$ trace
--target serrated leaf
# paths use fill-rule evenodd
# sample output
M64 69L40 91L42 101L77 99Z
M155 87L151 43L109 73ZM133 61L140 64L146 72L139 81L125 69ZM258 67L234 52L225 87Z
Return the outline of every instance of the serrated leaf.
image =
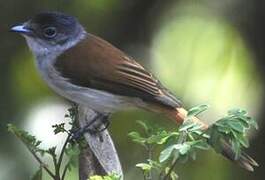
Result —
M46 151L44 150L40 148L39 147L40 143L41 145L41 141L37 140L36 137L30 134L26 131L22 130L11 124L8 124L7 127L9 132L11 132L13 134L20 140L30 149L35 152L38 152L42 154L42 153Z
M66 132L65 125L65 123L63 123L59 124L51 125L53 126L51 127L55 129L53 130L55 135L59 133L63 133Z

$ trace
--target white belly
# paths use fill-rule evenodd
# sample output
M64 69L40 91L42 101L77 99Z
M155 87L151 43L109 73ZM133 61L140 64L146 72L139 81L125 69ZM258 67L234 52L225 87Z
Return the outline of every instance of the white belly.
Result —
M132 98L121 96L115 95L102 91L78 86L71 83L64 78L60 76L56 70L50 64L46 63L38 63L38 68L43 78L52 89L62 96L78 104L85 105L85 106L94 110L98 112L108 113L124 109L135 106L142 105L144 104L140 99L136 98ZM41 61L44 62L46 61Z

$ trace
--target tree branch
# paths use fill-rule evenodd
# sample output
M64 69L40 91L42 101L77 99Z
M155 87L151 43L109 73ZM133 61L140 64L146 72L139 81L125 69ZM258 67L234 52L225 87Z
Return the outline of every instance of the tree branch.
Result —
M122 170L116 150L108 131L109 130L104 131L97 134L84 133L84 136L87 143L87 147L83 149L79 157L79 180L87 180L89 176L94 175L104 175L114 173L123 176ZM78 119L80 128L85 126L92 121L97 114L93 111L84 107L80 106L78 108ZM95 124L96 126L100 125L101 121L98 119Z

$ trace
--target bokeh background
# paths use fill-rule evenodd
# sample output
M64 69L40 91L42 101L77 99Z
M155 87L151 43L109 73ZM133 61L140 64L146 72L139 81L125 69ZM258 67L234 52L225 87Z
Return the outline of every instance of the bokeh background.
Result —
M109 41L142 63L149 69L170 89L182 100L186 107L202 104L208 104L212 107L203 118L211 122L219 118L230 108L239 107L246 109L257 119L260 127L258 132L250 133L251 147L247 151L261 164L253 174L245 171L212 152L200 153L198 160L180 166L177 171L182 180L227 180L231 179L254 180L264 179L265 151L265 131L263 126L265 97L264 87L265 79L265 1L255 0L169 0L165 1L157 0L25 0L0 0L0 180L28 180L33 173L37 169L38 165L20 142L6 130L6 123L12 123L29 131L43 141L42 147L46 147L60 143L63 137L53 136L51 125L61 122L69 104L50 90L40 78L35 68L33 58L26 45L24 39L16 34L8 32L10 26L26 20L33 15L41 11L52 10L62 11L77 17L89 32L100 36ZM142 162L146 157L144 150L130 141L127 135L130 131L137 129L136 120L147 120L159 126L169 127L173 124L164 118L150 113L138 110L126 112L121 112L114 115L110 129L118 150L126 178L127 180L139 179L141 172L134 167L135 163ZM67 179L77 179L77 172L73 170Z

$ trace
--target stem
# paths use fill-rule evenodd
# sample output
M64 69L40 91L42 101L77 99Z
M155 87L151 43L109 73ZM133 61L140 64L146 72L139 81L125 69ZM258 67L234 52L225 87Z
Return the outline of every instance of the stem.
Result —
M148 159L151 160L152 160L152 152L153 148L152 145L148 145L147 149L148 151ZM146 179L151 180L152 180L152 170L150 170L150 172L148 174Z
M61 180L64 180L65 178L66 173L68 168L68 165L66 165L63 171L62 177Z
M65 150L70 139L71 135L68 134L68 135L65 141L63 146L59 157L58 162L55 167L56 171L56 174L59 178L60 176L60 170L62 162L64 156Z
M169 177L171 173L175 167L178 161L176 160L178 159L174 159L173 162L173 163L170 168L168 172L164 178L163 180L167 180Z
M174 157L173 162L172 160L172 165L171 165L169 170L163 179L163 180L167 180L170 176L171 173L175 167L178 161L178 159ZM177 142L179 144L183 144L183 143L186 139L187 135L187 131L186 133L185 131L181 133L179 138Z
M42 161L37 155L27 144L23 139L21 139L17 136L22 142L34 157L39 163L41 167L43 167L46 172L47 172L54 180L56 176L47 168L46 164L42 162Z
M53 153L52 157L55 170L55 177L56 179L60 179L60 172L58 168L57 160L55 155Z

